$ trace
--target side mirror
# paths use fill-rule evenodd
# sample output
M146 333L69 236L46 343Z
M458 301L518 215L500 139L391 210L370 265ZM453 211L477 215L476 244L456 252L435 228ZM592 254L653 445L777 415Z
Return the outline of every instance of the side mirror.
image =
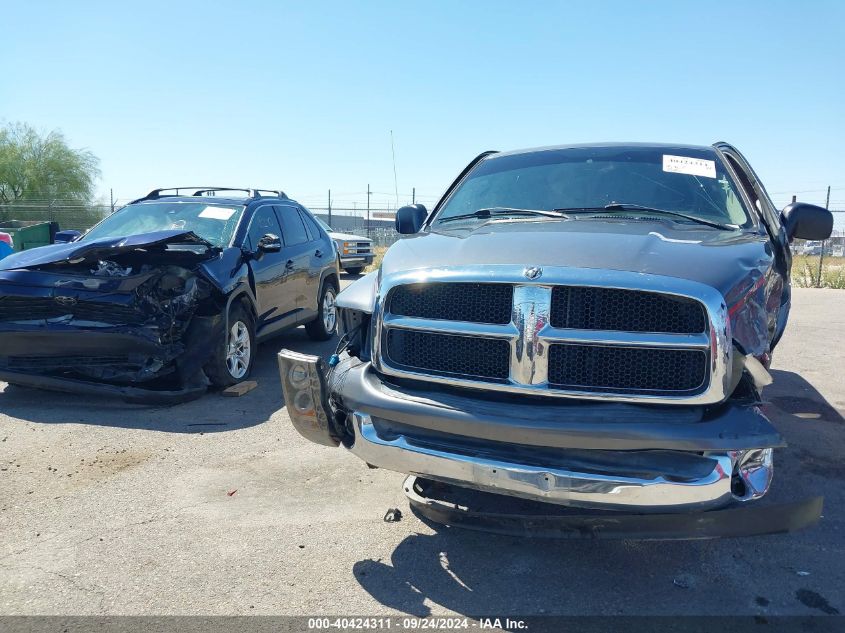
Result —
M399 208L396 213L395 224L396 231L402 234L413 234L419 232L428 214L426 207L420 203Z
M782 213L782 220L789 242L796 238L810 240L824 240L831 236L833 225L833 217L830 211L821 207L805 203L796 202L785 207Z
M256 254L255 252L256 259L261 259L266 253L277 253L281 251L282 246L280 237L269 232L259 239L256 248Z
M56 231L54 239L54 243L70 243L75 241L81 237L82 232L75 230L64 230L62 231Z

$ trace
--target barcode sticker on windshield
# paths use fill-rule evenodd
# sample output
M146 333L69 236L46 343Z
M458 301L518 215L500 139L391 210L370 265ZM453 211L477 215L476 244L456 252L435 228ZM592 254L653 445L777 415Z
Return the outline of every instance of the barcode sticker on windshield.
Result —
M199 215L198 217L216 219L225 221L230 219L235 212L235 210L221 207L207 206Z
M716 178L716 174L715 161L689 157L670 155L663 155L663 171L711 178Z

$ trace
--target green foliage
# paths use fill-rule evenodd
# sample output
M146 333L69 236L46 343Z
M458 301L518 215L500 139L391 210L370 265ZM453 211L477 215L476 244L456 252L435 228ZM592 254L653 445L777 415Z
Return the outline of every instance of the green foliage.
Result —
M0 128L0 205L17 202L48 203L55 200L88 204L93 196L95 183L99 175L99 160L89 150L78 150L70 148L61 132L55 131L43 135L29 125L22 123L10 123Z
M91 204L99 171L99 160L89 151L70 148L61 132L54 131L44 135L25 123L10 123L0 127L0 222L7 220L56 220L64 228L87 228L103 217L103 210Z
M840 289L845 289L845 258L826 256L822 263L821 277L819 274L819 256L794 255L792 267L792 282L799 287L816 287Z

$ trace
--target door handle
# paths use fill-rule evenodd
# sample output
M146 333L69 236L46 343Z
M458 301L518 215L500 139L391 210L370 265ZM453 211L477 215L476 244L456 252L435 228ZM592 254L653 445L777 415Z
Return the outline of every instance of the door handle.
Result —
M315 256L318 258L322 258L323 255L321 251L319 249L315 251Z

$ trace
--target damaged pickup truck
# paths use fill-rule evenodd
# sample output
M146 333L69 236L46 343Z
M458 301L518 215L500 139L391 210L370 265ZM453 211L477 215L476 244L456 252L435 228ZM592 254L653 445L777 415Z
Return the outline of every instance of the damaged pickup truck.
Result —
M110 394L141 402L172 402L202 395L209 384L222 388L244 380L251 371L258 341L301 323L316 341L333 337L336 327L335 298L339 289L337 258L333 242L305 208L276 191L244 190L245 197L211 196L223 188L202 188L189 195L169 194L159 189L117 211L74 242L43 247L11 255L0 262L0 380L13 384L66 391Z
M735 148L721 142L712 146L604 144L482 154L465 169L430 214L420 204L399 209L396 229L407 236L388 250L379 269L352 284L338 296L341 344L326 373L319 358L283 351L278 355L283 388L293 426L310 441L331 446L343 445L368 464L455 486L537 501L612 512L613 518L585 531L619 530L627 510L632 532L642 535L657 517L682 518L668 533L672 538L747 534L792 529L817 519L821 500L781 508L777 514L746 514L764 506L722 509L757 500L768 492L773 473L773 450L785 444L762 410L759 390L771 379L767 370L790 310L790 241L795 237L820 240L831 233L832 217L826 209L798 203L778 213L753 170Z

